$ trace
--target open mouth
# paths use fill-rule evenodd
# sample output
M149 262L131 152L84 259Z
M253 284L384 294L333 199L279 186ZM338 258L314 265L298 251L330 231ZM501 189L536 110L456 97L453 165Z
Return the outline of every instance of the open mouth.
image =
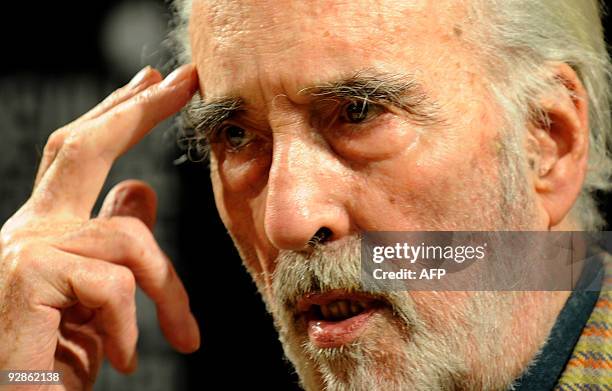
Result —
M365 301L346 299L341 300L336 300L326 304L313 304L310 309L311 318L326 321L342 321L358 315L364 312L368 309L372 307L372 303Z
M338 347L351 342L361 335L367 324L369 319L382 305L381 301L368 295L335 291L325 293L308 295L299 300L297 304L297 312L303 316L307 323L308 335L311 342L316 346L320 348Z

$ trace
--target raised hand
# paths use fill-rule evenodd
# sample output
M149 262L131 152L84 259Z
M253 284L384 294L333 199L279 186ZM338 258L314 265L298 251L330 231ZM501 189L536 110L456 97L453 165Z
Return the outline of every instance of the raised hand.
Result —
M71 123L52 133L46 145L31 197L0 229L0 369L25 370L64 370L64 389L91 389L104 355L118 371L131 372L136 368L136 351L137 331L134 293L137 284L155 301L162 332L171 344L180 352L192 352L200 346L199 328L190 310L187 294L171 263L159 247L151 231L155 220L156 200L154 191L145 183L134 181L122 182L109 193L97 218L90 218L93 206L114 161L142 138L156 125L186 104L197 88L197 77L193 65L184 65L163 80L159 72L147 66L127 85L118 90L89 112Z

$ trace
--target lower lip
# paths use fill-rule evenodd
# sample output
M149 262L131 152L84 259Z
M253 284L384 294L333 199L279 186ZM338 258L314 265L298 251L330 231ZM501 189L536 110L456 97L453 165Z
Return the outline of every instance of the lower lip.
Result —
M350 343L358 337L366 326L369 319L375 311L375 309L369 309L353 317L340 321L308 320L308 333L310 341L316 346L320 348L327 348L338 347Z

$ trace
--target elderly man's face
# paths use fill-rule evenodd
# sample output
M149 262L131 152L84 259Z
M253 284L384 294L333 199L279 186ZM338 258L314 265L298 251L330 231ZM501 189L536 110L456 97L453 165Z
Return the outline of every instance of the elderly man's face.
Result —
M539 339L540 335L518 336L516 295L429 292L374 295L359 291L359 234L364 231L520 229L546 228L531 206L532 190L526 185L518 189L502 175L519 175L518 164L506 164L503 151L508 141L500 134L506 125L486 87L485 72L465 38L472 30L465 7L442 0L384 1L234 1L212 2L194 0L190 31L194 61L197 65L204 102L219 102L216 116L225 122L211 133L211 176L219 212L276 321L288 357L295 363L305 387L340 389L354 383L358 389L392 389L499 386L516 375L533 350L514 346L517 362L502 363L507 379L487 372L485 360L501 360L508 352L496 350L498 340ZM325 230L327 241L308 252L308 242ZM525 295L522 310L544 298ZM504 194L515 194L509 201Z

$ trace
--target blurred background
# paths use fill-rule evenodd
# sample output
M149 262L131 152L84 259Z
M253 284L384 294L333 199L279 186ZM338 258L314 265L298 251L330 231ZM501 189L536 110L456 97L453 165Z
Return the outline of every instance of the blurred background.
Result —
M105 364L95 390L192 390L222 384L229 389L243 387L245 382L253 389L298 389L291 365L285 362L272 323L216 212L205 164L175 162L183 154L176 146L175 125L168 119L116 164L109 177L104 193L121 180L135 178L149 182L158 191L159 203L158 223L155 233L162 247L174 262L189 291L193 308L202 329L202 346L198 353L186 356L174 352L161 335L152 303L139 291L137 298L140 331L138 372L129 376L119 374ZM70 1L58 2L3 2L3 22L0 26L3 56L0 65L0 225L27 199L43 147L49 134L88 110L146 65L152 65L167 75L173 65L169 54L162 44L166 36L170 14L167 4L160 0L142 0ZM610 195L601 194L601 208L608 208Z

